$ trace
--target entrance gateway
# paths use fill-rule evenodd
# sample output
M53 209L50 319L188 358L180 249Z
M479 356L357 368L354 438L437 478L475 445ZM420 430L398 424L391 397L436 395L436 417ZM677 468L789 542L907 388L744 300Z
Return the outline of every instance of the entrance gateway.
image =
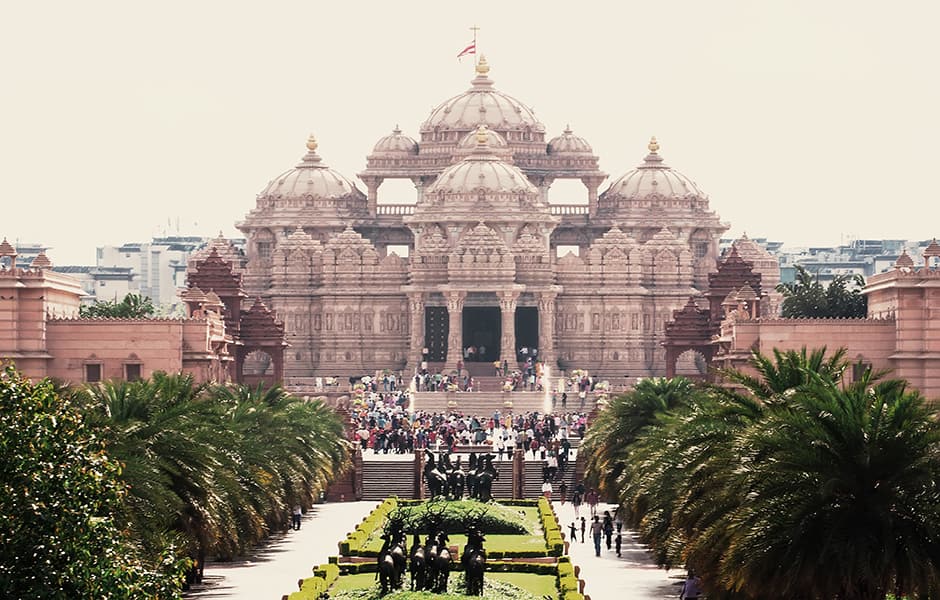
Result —
M505 359L510 362L514 360L512 356L502 356L503 327L512 324L515 341L513 351L516 361L524 361L527 356L520 355L518 351L523 347L536 348L538 344L538 308L534 306L518 306L511 320L505 321L495 293L479 292L469 292L461 316L461 349L464 359L469 362L492 362ZM471 346L474 350L472 358L468 351Z

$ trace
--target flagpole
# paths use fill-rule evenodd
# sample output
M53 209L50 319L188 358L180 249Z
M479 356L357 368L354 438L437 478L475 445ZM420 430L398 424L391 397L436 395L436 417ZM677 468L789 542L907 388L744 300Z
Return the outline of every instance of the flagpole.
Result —
M475 25L470 28L473 33L474 57L474 66L476 67L478 64L478 60L479 52L477 48L477 33L480 28Z

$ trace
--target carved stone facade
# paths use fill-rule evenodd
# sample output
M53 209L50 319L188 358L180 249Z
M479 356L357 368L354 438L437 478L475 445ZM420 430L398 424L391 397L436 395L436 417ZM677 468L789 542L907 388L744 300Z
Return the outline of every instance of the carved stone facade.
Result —
M485 59L481 59L469 90L440 104L420 128L420 142L397 129L377 142L360 177L368 189L366 193L324 164L311 137L307 154L296 167L275 178L258 196L256 206L238 226L248 239L244 284L249 296L259 297L284 320L288 344L284 368L285 378L362 374L381 369L416 369L426 359L435 367L455 368L469 345L486 347L476 361L518 360L520 347L538 348L538 358L550 365L590 368L593 373L616 377L660 375L665 372L664 325L688 298L703 292L717 257L717 240L727 227L708 206L708 199L693 182L664 164L654 138L644 162L599 192L605 177L589 144L569 129L546 142L545 127L528 107L494 88ZM579 204L548 203L548 190L559 178L582 181L586 193ZM386 179L407 179L417 188L414 202L385 203L378 190ZM407 247L407 257L398 255L396 247Z

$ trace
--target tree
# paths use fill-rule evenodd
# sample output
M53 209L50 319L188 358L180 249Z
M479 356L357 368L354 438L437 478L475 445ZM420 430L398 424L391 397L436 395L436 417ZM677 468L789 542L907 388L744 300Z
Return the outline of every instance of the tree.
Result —
M124 318L139 319L151 317L155 314L155 308L151 298L137 294L129 293L120 302L114 301L97 301L92 305L83 305L79 307L79 313L81 317L92 318Z
M170 559L163 573L148 568L114 516L126 493L119 481L120 466L104 452L103 445L86 423L79 409L68 399L57 394L52 383L46 380L33 384L8 365L0 375L0 557L0 598L100 598L105 599L178 598L182 565Z
M757 597L772 589L781 597L875 600L888 597L936 597L940 586L940 432L936 416L918 393L909 391L901 380L873 381L870 374L846 389L820 377L793 393L787 410L769 411L764 421L746 435L747 454L741 476L749 493L730 522L730 535L733 539L721 567L728 586Z
M134 382L112 381L86 388L87 400L111 453L124 464L123 475L130 489L126 512L135 534L152 554L160 551L167 530L180 539L182 546L198 567L189 576L198 578L207 555L232 558L261 541L268 533L286 528L288 508L296 504L310 505L348 459L342 418L319 401L307 402L291 396L281 388L205 385L196 383L191 375L157 373L151 379Z
M725 371L725 378L741 387L697 390L690 400L656 412L649 421L617 453L625 467L617 480L618 492L631 522L662 565L691 567L704 578L710 598L757 598L768 594L785 598L864 600L887 597L936 597L940 591L940 426L936 410L899 380L884 379L884 373L868 371L857 381L846 385L842 378L846 363L843 350L827 356L824 349L808 351L775 352L771 359L755 353L750 364L756 375Z
M657 378L646 378L639 382L634 389L613 399L605 410L601 412L588 431L583 444L582 454L587 457L587 471L599 484L600 490L610 495L616 495L619 487L618 481L627 467L626 451L645 428L651 426L659 415L690 401L695 392L694 383L686 378L678 377L673 379Z
M865 284L864 278L860 275L837 275L829 285L825 286L802 266L797 265L794 282L780 283L776 288L784 297L781 313L784 318L863 318L867 316L867 297L860 293Z

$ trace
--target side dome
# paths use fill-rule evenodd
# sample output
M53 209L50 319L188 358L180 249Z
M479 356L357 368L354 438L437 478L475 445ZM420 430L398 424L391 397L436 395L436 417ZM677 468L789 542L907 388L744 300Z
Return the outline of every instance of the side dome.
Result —
M392 133L380 139L376 144L373 150L373 155L403 154L412 155L418 154L418 145L416 141L403 133L396 124L396 126Z
M308 151L299 164L273 179L258 195L259 200L270 200L274 201L296 199L321 199L328 200L345 198L352 199L365 199L364 195L354 184L341 174L327 166L316 152L318 145L312 134L306 144Z
M468 90L445 101L433 110L428 118L421 126L422 141L435 132L455 130L461 132L467 132L476 129L478 125L486 125L489 129L504 132L514 130L523 131L527 130L544 140L545 127L536 117L533 110L511 96L495 89L492 81L487 75L490 66L482 56L476 68L477 76L471 81L472 87ZM522 141L540 141L535 139Z
M481 126L475 134L476 140L476 147L473 152L460 161L445 169L425 191L425 197L429 198L452 195L502 194L524 195L537 198L538 190L521 170L497 156L490 147L489 140L491 133Z
M593 154L593 149L584 138L574 135L570 127L566 127L563 133L549 141L547 149L549 155L556 154Z
M659 146L654 136L648 146L650 152L642 164L613 181L606 191L601 194L601 198L613 199L640 200L657 197L669 200L681 199L685 200L694 199L707 200L707 195L701 191L691 179L667 166L658 152Z

